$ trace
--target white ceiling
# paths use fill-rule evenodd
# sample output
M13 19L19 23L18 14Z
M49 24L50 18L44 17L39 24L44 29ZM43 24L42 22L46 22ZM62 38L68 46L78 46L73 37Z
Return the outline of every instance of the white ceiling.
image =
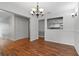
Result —
M77 3L75 2L39 2L39 6L44 9L45 9L45 12L49 12L53 14L66 11L73 9L77 6ZM32 8L36 6L36 2L18 2L20 3L16 2L18 3L14 3L24 8L25 9L27 13L29 13L31 9Z
M64 12L68 12L75 8L76 6L77 8L77 2L39 2L39 6L44 9L45 9L45 13L48 12L54 15L55 14L59 14ZM24 15L29 17L30 15L31 8L35 7L36 6L36 2L0 2L0 9L4 9L15 13Z

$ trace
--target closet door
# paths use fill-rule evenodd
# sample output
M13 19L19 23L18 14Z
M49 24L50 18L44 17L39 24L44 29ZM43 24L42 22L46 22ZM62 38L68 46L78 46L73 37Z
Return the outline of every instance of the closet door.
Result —
M6 39L4 40L9 39L10 39L10 34L11 36L10 31L10 21L11 17L10 19L10 14L7 14L9 13L2 11L4 12L0 12L0 38L2 39Z
M30 31L29 33L30 28L29 30L30 26L29 28L29 19L25 17L19 15L15 15L14 20L15 18L15 26L14 30L15 34L15 38L16 40L23 39L27 39L31 36L29 36Z

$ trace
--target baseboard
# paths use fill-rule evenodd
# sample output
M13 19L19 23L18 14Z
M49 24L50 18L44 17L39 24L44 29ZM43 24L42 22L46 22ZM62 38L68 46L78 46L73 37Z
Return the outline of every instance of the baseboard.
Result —
M20 38L23 39L28 39L29 41L29 38ZM19 40L20 40L20 39L19 38Z
M30 41L33 41L39 38L37 37L35 38L30 38Z
M72 43L68 43L60 42L48 40L45 41L48 41L53 42L61 44L69 45L74 46L74 44Z
M76 46L74 46L77 53L79 56L79 52Z
M30 40L30 38L28 38L24 37L24 38L12 39L13 41L22 40L26 40L24 39Z

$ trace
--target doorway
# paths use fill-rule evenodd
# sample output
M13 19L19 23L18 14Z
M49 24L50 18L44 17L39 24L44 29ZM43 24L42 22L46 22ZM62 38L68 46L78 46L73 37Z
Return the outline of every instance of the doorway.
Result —
M42 39L44 39L45 35L45 23L44 19L40 20L38 22L38 37Z

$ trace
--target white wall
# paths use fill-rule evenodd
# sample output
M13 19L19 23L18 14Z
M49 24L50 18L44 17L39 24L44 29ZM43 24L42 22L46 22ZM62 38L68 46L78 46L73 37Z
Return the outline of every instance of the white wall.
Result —
M51 29L47 29L47 17L45 20L45 38L48 42L49 41L60 43L72 45L74 44L74 20L70 14L62 14L64 15L60 15L58 16L63 16L63 30ZM49 14L48 18L52 18ZM56 17L59 15L55 16Z
M75 28L74 37L75 35L74 40L74 45L77 52L79 55L79 25L78 27L79 23L79 14L78 16L75 20Z
M78 10L78 15L75 19L75 23L74 28L75 26L75 31L74 36L75 34L74 41L74 45L77 52L79 55L79 8ZM79 2L78 4L78 9L79 7Z
M30 40L32 41L38 39L38 19L36 17L32 16L31 15L30 22Z
M24 17L17 15L14 16L15 24L15 29L14 27L15 35L15 39L17 40L23 38L28 38L29 33L28 32L28 19Z

